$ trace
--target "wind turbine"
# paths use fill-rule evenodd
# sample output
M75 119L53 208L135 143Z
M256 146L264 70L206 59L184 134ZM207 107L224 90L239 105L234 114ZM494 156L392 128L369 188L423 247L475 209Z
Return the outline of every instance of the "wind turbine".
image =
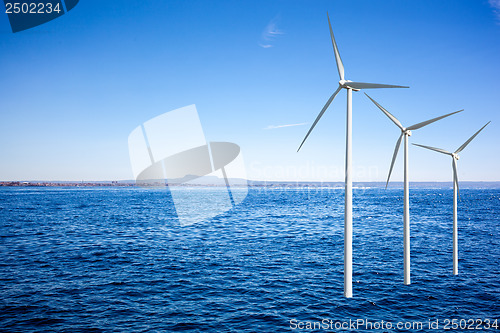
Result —
M409 88L404 86L371 83L353 82L349 80L345 80L344 72L344 68L334 36L328 14L327 12L330 33L338 71L340 79L338 88L330 97L317 117L299 147L297 151L298 152L318 122L341 89L347 89L346 145L345 183L345 206L344 237L344 296L349 298L352 297L352 180L351 175L352 171L352 91L358 91L361 89L386 88Z
M447 151L442 149L428 146L417 144L413 144L418 146L451 156L452 157L453 179L453 274L458 276L458 237L457 214L457 194L459 194L458 178L457 171L457 162L459 158L458 154L488 125L491 121L490 121L479 130L472 136L453 153Z
M404 284L408 286L411 282L410 275L410 241L409 196L408 162L408 137L412 135L411 131L416 130L439 120L462 111L461 110L428 120L408 127L404 127L397 118L396 118L369 96L365 92L365 94L388 118L394 122L394 124L400 128L401 133L395 147L391 164L386 184L386 189L388 184L403 136L404 138Z

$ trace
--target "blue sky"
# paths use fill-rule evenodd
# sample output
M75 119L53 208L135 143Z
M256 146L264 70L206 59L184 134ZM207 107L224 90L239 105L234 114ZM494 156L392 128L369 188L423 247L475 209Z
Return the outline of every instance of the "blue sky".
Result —
M406 126L463 108L464 112L415 131L410 142L454 150L490 119L491 124L462 152L458 167L460 180L498 181L500 127L500 2L492 0L346 1L107 1L81 0L77 7L65 15L39 27L13 34L5 14L0 15L0 100L0 180L116 180L132 178L127 142L128 134L140 124L162 113L195 103L208 141L233 141L241 146L249 179L343 181L344 172L346 92L340 92L299 153L297 148L315 118L337 85L338 77L326 17L329 12L348 80L407 85L411 89L385 89L366 91ZM361 93L353 93L353 149L354 181L385 181L399 130ZM451 181L451 158L410 145L410 176L412 181ZM402 180L402 149L393 172L392 180Z

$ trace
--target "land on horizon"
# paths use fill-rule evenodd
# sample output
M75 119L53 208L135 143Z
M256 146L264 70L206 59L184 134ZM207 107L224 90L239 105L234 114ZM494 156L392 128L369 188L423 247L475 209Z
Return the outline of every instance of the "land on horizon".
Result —
M133 180L121 180L119 181L0 181L0 187L144 187L144 185L139 185ZM320 187L343 188L345 182L335 181L327 181L323 182L317 181L266 181L246 180L249 187ZM225 187L226 185L219 182L211 182L192 182L180 184L174 183L154 183L153 186L164 186L166 184L170 187ZM500 181L460 181L460 188L500 188ZM443 188L454 187L452 182L427 181L425 182L410 182L411 187L424 188ZM353 186L356 188L362 187L385 188L386 182L353 182ZM388 183L388 188L399 188L403 186L402 180ZM237 183L232 182L232 186L242 186L242 179L238 179Z

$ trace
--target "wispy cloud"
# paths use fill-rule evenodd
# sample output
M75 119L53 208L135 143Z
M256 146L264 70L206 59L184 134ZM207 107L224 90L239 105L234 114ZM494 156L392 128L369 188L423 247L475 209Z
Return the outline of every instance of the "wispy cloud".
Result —
M490 5L493 9L494 12L497 17L498 20L500 20L500 0L488 0L488 1Z
M268 48L273 47L273 43L277 37L284 34L284 32L277 27L278 21L278 16L277 16L270 21L263 31L261 37L259 44L262 48Z
M275 129L279 128L290 127L306 125L308 123L296 123L298 124L293 124L277 125L270 125L263 129L269 130L270 129Z

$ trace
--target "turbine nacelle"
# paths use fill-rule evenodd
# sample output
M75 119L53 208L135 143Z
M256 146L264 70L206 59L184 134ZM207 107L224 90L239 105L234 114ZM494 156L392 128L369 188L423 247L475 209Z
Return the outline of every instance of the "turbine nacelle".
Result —
M329 98L323 108L318 115L304 138L297 151L298 152L316 125L330 105L333 100L342 89L346 89L352 91L359 91L363 89L393 88L408 88L407 86L403 86L383 84L360 82L354 82L350 80L345 80L345 71L335 39L328 14L327 14L330 33L335 59L340 80L338 82L339 85L335 92Z
M458 194L459 196L460 194L458 188L457 162L459 160L459 156L458 153L459 153L479 134L491 121L486 124L473 135L453 153L447 151L443 149L434 147L417 144L413 144L430 150L432 150L443 154L450 155L452 158L452 162L454 182L454 186L456 186Z
M386 184L386 189L388 184L399 149L403 135L406 141L408 136L412 136L412 130L416 130L423 127L428 125L434 122L449 116L464 110L462 110L451 113L438 117L431 119L412 125L408 127L404 127L399 120L383 107L369 96L366 92L365 95L388 117L401 131L401 135L400 135L396 144ZM405 151L406 153L406 142L405 140ZM444 153L449 154L448 152L440 151ZM406 163L405 168L406 170Z
M402 131L402 133L408 136L411 136L412 134L411 130L406 129L408 128L403 128Z
M346 80L342 79L338 81L340 82L339 83L340 87L347 89L352 89L354 91L359 91L361 90L350 86L349 83L354 82L350 80Z

